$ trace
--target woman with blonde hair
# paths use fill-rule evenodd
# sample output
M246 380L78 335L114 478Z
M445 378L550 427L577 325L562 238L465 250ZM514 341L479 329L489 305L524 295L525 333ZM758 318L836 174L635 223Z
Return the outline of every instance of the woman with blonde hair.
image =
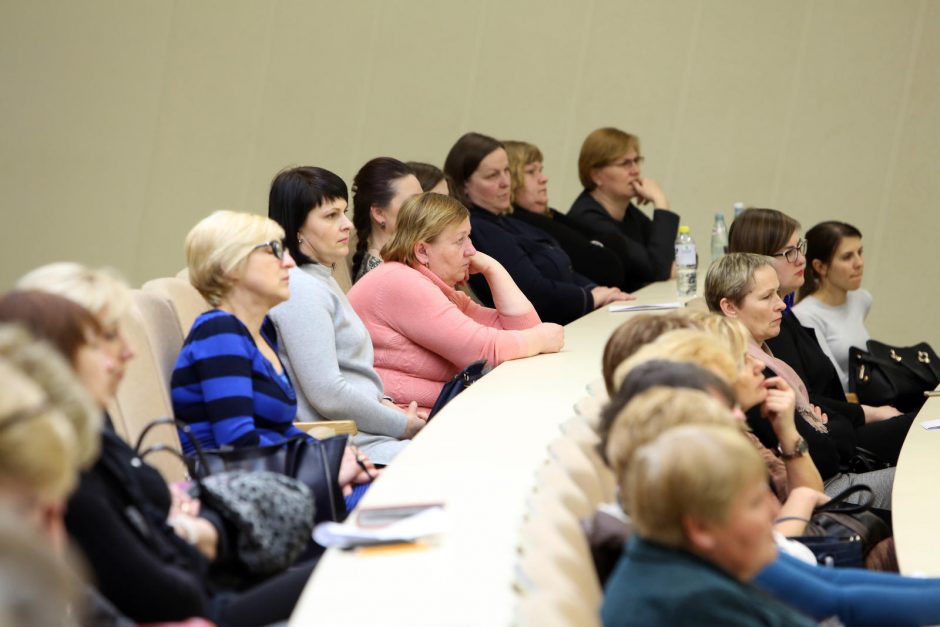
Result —
M641 167L644 158L640 153L639 139L633 135L612 127L596 129L586 137L581 148L578 164L578 174L584 189L574 202L567 215L599 239L619 256L625 274L624 289L633 291L648 283L667 279L672 275L674 263L674 244L679 224L679 216L671 211L665 194L657 182L650 178L642 176ZM653 205L652 219L636 205Z
M184 343L171 378L172 398L176 418L189 424L193 434L203 448L242 447L276 443L304 433L292 425L296 414L296 396L279 358L276 330L267 315L272 307L290 298L289 271L295 264L290 254L283 246L284 230L272 220L252 214L218 211L199 222L187 235L185 249L191 283L213 307L196 319ZM187 438L181 438L185 452L192 453L193 449Z
M549 207L548 179L543 170L543 155L539 148L533 144L519 141L502 141L509 159L512 209L511 217L541 229L555 239L571 259L573 269L600 285L623 287L623 268L618 256L567 215Z
M748 584L752 579L778 556L771 527L778 507L766 488L767 472L761 459L736 428L725 426L690 425L674 427L638 449L631 458L628 471L618 476L621 493L631 512L635 532L626 545L624 553L606 587L601 614L604 626L651 625L813 625L817 623ZM706 406L711 399L700 393L674 391L678 396L695 395Z
M471 242L469 212L460 202L447 196L427 192L408 199L399 212L395 236L381 252L385 262L356 283L348 294L349 301L368 330L375 348L375 367L385 385L386 391L398 405L415 399L422 410L431 409L445 382L475 360L485 359L493 366L507 360L561 350L563 343L563 330L559 325L541 322L533 306L515 284L507 271L496 260L475 250ZM472 274L478 274L488 283L496 308L481 307L454 287Z

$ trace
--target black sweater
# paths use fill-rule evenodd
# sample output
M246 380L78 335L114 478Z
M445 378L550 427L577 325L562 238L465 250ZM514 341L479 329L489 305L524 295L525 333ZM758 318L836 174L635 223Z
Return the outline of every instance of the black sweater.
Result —
M585 190L576 198L567 216L598 239L608 248L615 252L621 260L625 277L623 287L626 291L633 291L649 283L669 279L674 258L674 246L679 224L679 215L665 209L654 209L652 220L642 211L631 204L622 221L617 221Z

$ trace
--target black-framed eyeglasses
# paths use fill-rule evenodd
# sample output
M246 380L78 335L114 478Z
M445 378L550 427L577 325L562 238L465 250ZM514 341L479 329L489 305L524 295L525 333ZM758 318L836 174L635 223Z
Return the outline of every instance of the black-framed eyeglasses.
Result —
M269 247L273 255L279 260L283 260L285 250L281 241L279 240L271 240L259 244L253 247L252 251L267 247Z
M645 161L645 157L639 155L632 159L628 158L608 164L611 165L629 168L633 168L635 166L639 166Z
M801 238L795 246L789 247L778 253L774 253L769 256L776 257L784 257L787 262L792 263L796 263L800 254L805 257L807 249L807 241Z

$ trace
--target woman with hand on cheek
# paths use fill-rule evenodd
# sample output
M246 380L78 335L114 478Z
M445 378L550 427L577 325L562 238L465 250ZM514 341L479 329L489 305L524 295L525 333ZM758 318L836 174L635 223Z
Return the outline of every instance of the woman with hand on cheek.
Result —
M491 367L508 360L561 350L564 340L560 325L541 322L534 308L499 262L475 249L470 239L471 229L468 210L456 199L433 193L423 193L406 201L399 213L395 238L381 251L385 262L354 285L348 295L351 304L368 330L375 348L375 367L385 385L386 391L399 405L415 399L422 410L430 410L447 381L472 362L485 357ZM493 297L495 308L481 307L454 287L472 275L481 275Z
M624 290L632 291L650 282L666 280L673 275L674 244L679 224L679 216L670 210L667 197L656 181L642 176L641 165L643 161L638 138L615 128L601 128L589 134L582 144L578 165L579 177L584 189L567 214L620 256L625 276ZM652 205L654 215L650 219L637 205Z

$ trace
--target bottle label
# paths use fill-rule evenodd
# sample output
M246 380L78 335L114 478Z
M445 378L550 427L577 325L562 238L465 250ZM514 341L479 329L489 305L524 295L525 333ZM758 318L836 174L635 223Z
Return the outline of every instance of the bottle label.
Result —
M695 248L694 244L677 244L675 247L675 261L678 266L696 266L697 262Z
M679 296L695 296L697 289L697 270L690 268L679 268L677 272L677 292Z

